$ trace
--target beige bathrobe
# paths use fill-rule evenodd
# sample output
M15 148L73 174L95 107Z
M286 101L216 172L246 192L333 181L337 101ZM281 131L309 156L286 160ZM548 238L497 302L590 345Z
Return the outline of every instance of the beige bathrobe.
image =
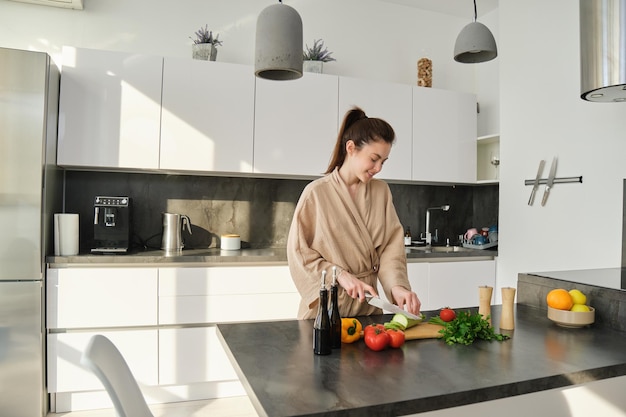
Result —
M392 301L390 289L398 284L410 290L407 272L402 226L397 216L389 187L384 181L373 179L366 184L361 184L353 201L347 187L336 169L332 173L314 181L305 187L296 207L288 238L287 257L292 278L302 297L298 314L299 319L313 319L317 312L322 270L327 270L326 282L328 286L332 280L332 267L337 265L338 271L347 270L376 289L379 278L388 299ZM342 317L352 317L360 315L380 314L381 310L353 299L340 288L339 295L340 313Z

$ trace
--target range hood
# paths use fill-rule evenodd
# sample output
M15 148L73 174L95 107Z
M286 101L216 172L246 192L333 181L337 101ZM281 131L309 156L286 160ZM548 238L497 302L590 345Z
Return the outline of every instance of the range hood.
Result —
M626 0L580 0L580 10L581 95L584 100L595 102L626 102Z

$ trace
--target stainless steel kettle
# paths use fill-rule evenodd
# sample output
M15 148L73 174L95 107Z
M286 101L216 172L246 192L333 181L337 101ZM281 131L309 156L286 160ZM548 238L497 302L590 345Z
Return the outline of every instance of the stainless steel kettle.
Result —
M179 214L163 212L163 229L161 249L171 252L180 251L183 249L184 245L182 235L182 230L184 230L186 223L187 231L192 234L190 218L188 216Z

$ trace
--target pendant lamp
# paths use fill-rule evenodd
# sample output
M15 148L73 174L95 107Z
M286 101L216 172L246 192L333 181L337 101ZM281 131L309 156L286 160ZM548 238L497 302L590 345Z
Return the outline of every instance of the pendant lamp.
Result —
M461 31L457 37L454 49L454 57L455 61L463 63L477 63L489 61L497 57L497 48L495 40L489 29L483 24L476 21L477 17L476 0L474 0L474 21L465 26Z
M626 0L581 0L579 5L580 15L581 99L593 102L626 102Z
M303 34L301 17L295 9L278 1L280 3L269 6L262 10L257 19L255 54L255 75L261 78L280 81L297 79L303 76Z

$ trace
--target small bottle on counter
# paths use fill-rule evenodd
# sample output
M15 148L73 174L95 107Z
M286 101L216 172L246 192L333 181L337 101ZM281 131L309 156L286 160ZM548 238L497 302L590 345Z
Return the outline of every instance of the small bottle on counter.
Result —
M328 292L325 286L325 281L326 271L322 271L321 285L320 292L318 311L314 324L313 331L313 350L315 355L326 355L331 353L331 333L330 321L327 308L328 308Z
M331 331L331 348L341 348L341 340L342 326L341 317L339 312L338 299L337 266L333 266L332 271L332 282L330 292L330 304L328 312L330 321Z
M406 246L410 246L412 243L412 238L411 234L410 229L411 228L407 227L405 232L404 241L404 245Z

